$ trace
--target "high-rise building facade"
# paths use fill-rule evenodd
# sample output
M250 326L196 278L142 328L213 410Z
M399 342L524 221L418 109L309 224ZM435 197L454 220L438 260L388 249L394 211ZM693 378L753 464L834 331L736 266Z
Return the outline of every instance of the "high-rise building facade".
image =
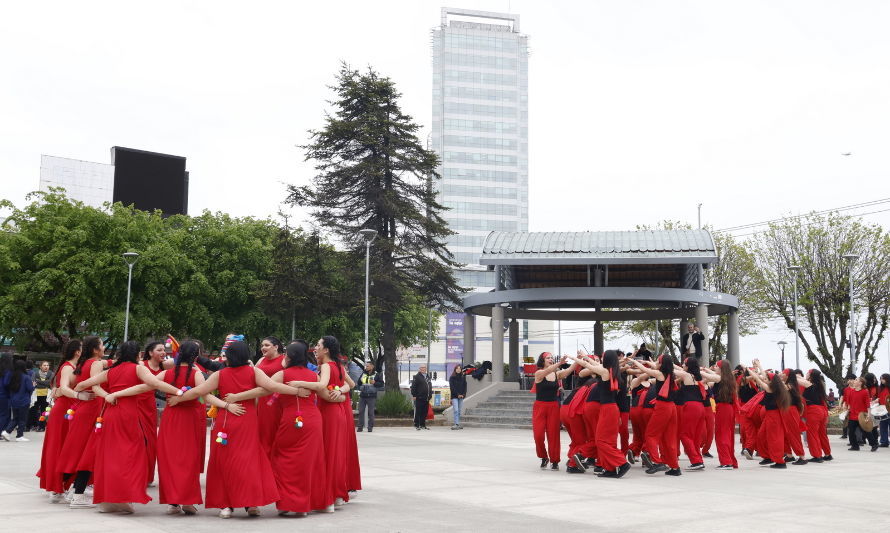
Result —
M494 275L478 265L482 244L489 231L528 231L528 37L519 33L519 15L450 8L441 8L441 25L433 30L433 74L432 147L441 157L440 201L449 209L444 215L455 234L448 239L448 246L457 261L468 266L457 271L458 282L464 287L493 287Z

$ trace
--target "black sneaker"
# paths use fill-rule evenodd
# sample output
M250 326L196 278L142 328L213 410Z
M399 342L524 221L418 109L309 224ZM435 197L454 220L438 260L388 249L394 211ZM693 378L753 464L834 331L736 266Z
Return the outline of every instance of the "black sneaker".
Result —
M796 460L795 459L793 456L789 455L785 455L784 458L783 457L785 463L790 463Z
M804 465L808 463L808 461L801 457L802 458L799 458L795 461L790 464L797 465Z
M758 463L758 465L763 467L768 466L775 464L775 462L769 459L765 458Z
M595 465L593 469L594 474L598 474L597 475L604 473L605 471L602 466L596 465Z
M751 450L750 450L746 448L742 450L742 452L743 456L748 460L753 460L753 456Z
M703 454L702 452L702 457L707 458L713 458L713 455L708 452L704 452Z
M665 475L670 476L681 476L682 474L681 470L678 468L674 469L670 469L665 472Z
M871 452L876 452L878 450L879 446L876 444L874 445L872 445L870 449Z
M359 432L363 432L363 428L361 427L359 427L355 429L357 430L355 431Z
M808 462L813 463L823 463L823 458L819 457L814 457L810 459L809 458Z
M622 477L629 471L631 467L630 463L624 463L623 465L619 466L616 473L618 478Z
M551 470L559 470L559 463L557 462L553 462L555 463L551 463Z
M423 427L422 425L422 429L427 430L431 429L430 428L424 425Z
M640 455L641 462L642 462L644 467L648 469L653 467L656 464L652 460L650 454L644 451Z
M585 472L587 469L587 467L584 462L585 460L581 454L580 453L576 453L572 456L575 461L577 467L583 469Z
M373 428L370 428L369 426L368 431L369 433L373 431Z
M421 431L421 427L417 426L415 426L415 429L419 431L420 429Z
M541 469L545 469L548 465L548 459L544 458L546 459L541 459L541 463L540 467Z
M615 478L619 477L616 471L610 470L604 470L604 471L600 473L596 473L597 477L604 478Z
M848 439L848 435L846 432L842 434L840 438L844 440Z
M786 469L787 467L788 466L784 463L777 463L770 465L770 468L777 469Z
M860 447L858 446L852 446L848 448L848 451L859 451L860 449Z
M830 454L823 456L822 459L824 461L831 461L833 460L833 456Z
M704 470L705 466L703 463L694 463L689 465L689 466L685 469L689 471Z
M627 450L625 454L627 460L630 464L634 464L636 461L632 450Z
M595 458L586 458L584 461L584 466L588 469L593 468L596 466L595 462Z
M715 468L718 470L732 470L734 469L732 465L719 465L719 466Z
M653 466L647 469L646 472L648 474L654 474L660 472L667 471L668 467L663 464L659 463L657 464L653 464Z
M882 443L883 444L879 444L879 447L884 448L890 447L890 444L886 444ZM37 431L41 431L43 430L39 430Z
M568 466L566 469L566 473L573 474L584 474L585 470L579 467L575 466Z

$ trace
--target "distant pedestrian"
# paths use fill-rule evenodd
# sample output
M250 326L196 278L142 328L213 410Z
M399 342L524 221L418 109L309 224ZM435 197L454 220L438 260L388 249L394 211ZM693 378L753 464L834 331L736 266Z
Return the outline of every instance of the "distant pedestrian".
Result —
M364 370L358 378L359 386L358 421L356 432L362 432L365 424L365 418L367 415L367 422L368 432L372 432L374 427L376 402L378 392L382 390L384 386L384 382L381 373L375 371L375 365L370 361L365 364Z
M429 408L429 402L432 395L432 389L430 379L427 373L427 369L426 365L421 365L418 372L414 377L411 384L411 393L415 408L414 415L414 426L417 430L424 429L429 429L426 425L426 419Z
M453 372L449 378L450 394L452 406L454 422L451 429L454 430L463 428L460 423L460 418L463 401L466 395L467 389L467 384L466 379L460 364L454 366Z
M1 385L6 379L13 368L13 356L7 352L0 355L0 430L4 429L10 421L10 408L8 391Z
M691 356L698 357L702 352L701 342L704 340L704 336L698 327L690 323L687 327L687 333L682 336L681 345L684 356Z
M11 431L16 428L16 442L26 442L30 439L24 438L24 433L27 423L31 397L34 387L26 368L25 360L16 360L13 364L13 369L4 376L0 387L5 388L9 401L9 406L12 412L12 417L0 434L4 440L12 441Z
M40 432L45 431L46 423L45 419L40 422L40 418L47 408L49 396L51 392L53 380L55 376L54 372L50 369L50 365L48 361L42 361L38 367L34 375L34 379L36 394L36 401L32 410L35 411L37 418L36 427L36 431Z

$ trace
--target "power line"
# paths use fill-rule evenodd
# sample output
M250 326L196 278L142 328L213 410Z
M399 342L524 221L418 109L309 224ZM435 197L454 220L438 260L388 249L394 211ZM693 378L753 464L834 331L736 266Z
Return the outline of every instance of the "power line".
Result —
M890 208L880 210L863 213L854 214L854 216L864 216L886 212L890 211ZM768 231L769 230L759 230L757 231L750 232L748 233L732 235L735 237L742 237L754 235ZM815 225L817 223L808 223L810 224L805 224L805 226ZM819 214L818 212L813 214Z
M762 226L791 219L807 218L812 216L834 212L843 211L864 207L869 207L890 202L890 198L883 198L885 199L874 200L820 211L816 212L779 218L766 221L735 226L714 230L715 233L726 232L730 232Z

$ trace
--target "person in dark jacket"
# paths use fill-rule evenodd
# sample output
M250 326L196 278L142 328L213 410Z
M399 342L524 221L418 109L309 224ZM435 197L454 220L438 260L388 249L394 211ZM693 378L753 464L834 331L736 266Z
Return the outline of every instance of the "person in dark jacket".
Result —
M702 353L702 348L701 343L705 338L698 327L690 323L687 327L687 333L682 336L681 343L681 348L683 356L690 356L699 357Z
M0 430L3 430L10 421L10 409L9 396L4 384L13 370L13 356L7 352L0 354Z
M450 394L453 412L454 421L451 430L464 429L460 424L460 417L463 400L466 396L467 388L466 378L460 365L455 365L453 372L449 378Z
M43 412L47 409L49 396L53 386L54 372L50 369L50 365L48 361L43 361L37 366L36 370L33 374L33 380L35 384L36 396L36 400L35 405L31 408L30 423L38 432L45 431L46 421L39 420Z
M378 392L383 390L384 384L382 373L375 371L375 365L371 362L367 362L363 372L357 380L359 392L357 432L362 432L364 427L365 413L367 410L367 421L368 431L372 433L375 421L375 409Z
M16 442L26 442L30 440L24 437L24 432L27 424L31 397L34 390L34 384L27 370L25 360L15 360L12 372L7 373L3 380L2 385L7 391L9 398L9 402L13 415L12 419L0 433L0 437L8 441L13 440L10 434L11 429L17 428Z
M415 408L414 417L414 426L417 430L424 429L429 429L426 425L426 417L428 412L430 399L432 396L432 388L426 365L421 365L418 372L414 377L411 384L411 393Z

